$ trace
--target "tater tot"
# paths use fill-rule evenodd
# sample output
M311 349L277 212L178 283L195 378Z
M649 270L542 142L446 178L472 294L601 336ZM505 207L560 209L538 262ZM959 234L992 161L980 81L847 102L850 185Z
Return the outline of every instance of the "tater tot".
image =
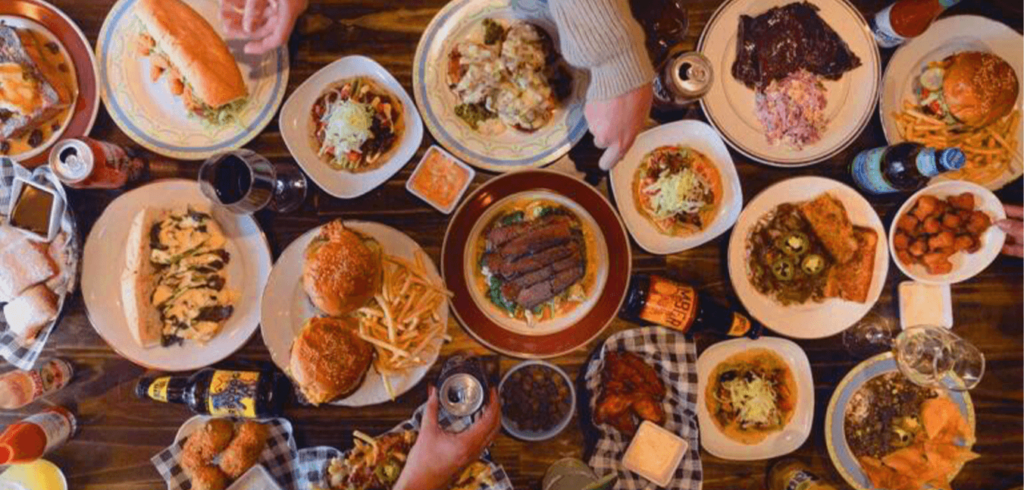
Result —
M228 476L218 468L214 466L207 465L197 468L194 472L191 478L191 488L194 490L222 490L226 489L230 482Z
M917 202L912 212L913 215L920 220L924 220L933 213L937 206L938 200L935 196L922 196Z
M900 217L897 223L897 228L904 230L909 233L913 232L919 223L919 220L911 214L907 214L901 217Z
M959 215L952 213L945 213L942 218L942 226L949 228L957 228L963 222Z
M981 234L991 226L991 220L988 215L980 211L974 211L971 216L966 226L968 230L973 234Z
M893 242L894 248L897 250L904 250L908 248L910 243L910 239L908 235L902 232L898 232L894 235Z
M269 434L269 427L259 423L247 421L238 430L237 436L221 454L220 469L232 479L237 479L258 462L259 457L265 448Z
M969 192L966 192L956 196L949 196L948 200L953 207L964 210L973 210L975 205L975 200L974 195Z
M970 235L960 235L955 238L954 244L954 250L959 252L960 251L968 250L973 247L976 240Z
M941 223L936 216L928 216L924 221L923 229L925 233L933 234L938 233L941 229Z
M953 247L955 240L955 236L953 232L946 230L932 237L928 241L928 247L931 249L948 248Z

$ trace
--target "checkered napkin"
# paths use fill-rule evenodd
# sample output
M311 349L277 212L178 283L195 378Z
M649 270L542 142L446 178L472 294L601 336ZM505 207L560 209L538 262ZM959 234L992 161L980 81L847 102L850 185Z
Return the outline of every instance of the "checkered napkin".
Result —
M257 420L270 426L270 436L267 447L260 456L258 464L263 465L283 489L290 490L295 490L294 471L293 466L296 459L297 450L293 435L293 430L289 421L283 418ZM190 490L192 485L180 464L181 455L187 438L176 442L151 458L152 463L166 482L168 490Z
M684 438L689 446L685 455L672 480L665 488L671 490L695 490L701 488L702 470L699 455L698 429L696 412L697 392L696 350L694 343L676 332L661 327L647 327L623 331L608 338L587 366L584 379L587 390L591 394L589 408L593 414L600 394L601 372L604 365L605 354L610 351L624 351L639 355L654 366L669 391L664 402L667 418L664 428ZM613 488L617 490L638 490L654 485L645 479L623 468L622 461L631 439L605 424L596 428L601 433L589 463L598 475L617 473L618 478Z
M6 213L11 199L12 185L16 176L35 182L56 190L65 202L65 209L61 224L61 230L68 238L68 244L65 249L65 264L60 265L65 277L62 286L66 291L65 295L55 291L60 298L57 310L58 316L41 330L33 341L25 343L9 330L1 311L0 314L0 356L19 369L28 370L32 369L44 347L54 327L60 320L64 304L75 288L79 262L80 248L75 221L65 192L59 181L45 165L30 171L8 158L0 158L0 217L6 222Z
M320 488L327 489L328 485L326 469L332 459L344 457L344 453L332 447L320 446L321 447L306 448L299 451L296 467L295 484L294 490L315 490ZM473 422L469 417L461 418L449 417L444 411L439 411L439 422L441 427L452 432L459 432L468 428ZM483 490L513 490L513 485L502 467L488 461L495 483ZM424 404L414 414L412 418L391 429L388 433L410 430L417 430L420 426L425 408ZM489 456L485 452L484 459L488 460Z

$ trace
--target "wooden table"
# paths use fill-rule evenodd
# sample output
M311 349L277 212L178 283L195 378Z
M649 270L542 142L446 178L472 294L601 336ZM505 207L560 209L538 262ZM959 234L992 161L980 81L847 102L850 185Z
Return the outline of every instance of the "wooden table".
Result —
M157 489L165 487L148 458L172 442L179 425L191 415L185 407L135 399L134 382L145 370L118 356L91 328L78 294L69 302L67 315L49 342L46 354L70 359L79 369L72 386L21 411L0 416L5 424L52 404L68 406L79 415L80 431L72 442L49 457L66 472L71 488L76 490ZM971 393L978 415L976 451L983 457L968 464L957 480L957 488L996 489L1022 486L1024 433L1022 406L1024 332L1021 260L1001 257L980 276L953 287L956 332L983 349L989 364L981 385ZM444 0L411 0L403 2L376 0L313 1L291 39L291 90L321 67L343 55L362 54L378 60L411 91L411 65L418 38ZM412 166L408 166L383 186L356 200L341 201L315 189L299 212L283 216L261 211L257 216L276 255L304 231L334 218L374 220L408 232L437 262L447 218L408 193L403 187ZM348 448L354 428L376 434L407 418L425 399L425 382L395 402L366 409L290 407L285 413L296 429L298 447L325 445ZM812 437L793 455L812 464L817 472L841 483L826 454L823 429L824 412L836 384L856 364L836 337L800 343L812 361L816 404ZM667 271L719 300L738 304L724 268L728 234L696 249L671 256L653 256L634 246L634 271ZM548 465L561 457L582 455L582 435L575 423L558 438L544 443L525 444L502 435L493 449L494 459L508 470L517 488L537 488ZM749 199L770 184L799 175L823 175L848 182L846 165L858 151L886 144L876 116L851 148L828 162L803 170L784 170L756 164L734 152L745 198ZM728 462L702 452L705 489L762 489L767 462ZM52 0L75 20L93 43L114 0ZM990 2L966 2L954 8L953 13L975 13L1001 20L1019 31L1024 27L1020 0L1002 0ZM84 233L119 191L83 191L70 194ZM248 147L278 162L292 161L274 122ZM237 353L217 367L243 367L271 363L258 333ZM607 194L607 182L594 168L599 154L588 135L570 155L579 167L589 169L590 181ZM691 24L685 44L692 48L719 0L688 0ZM874 311L891 318L897 318L896 285L907 278L891 263L885 289ZM171 162L152 156L152 177L195 177L198 165L193 162ZM133 146L102 109L92 137ZM450 333L454 339L444 350L467 349L489 355L452 319ZM597 342L554 361L575 375ZM903 198L873 199L876 209L888 224ZM1020 179L998 194L1007 202L1022 202ZM864 0L857 2L867 14L883 7L887 0ZM616 319L602 337L633 325ZM479 171L474 188L494 176ZM504 370L518 361L502 357L500 364ZM693 108L684 117L703 118L699 109ZM716 339L698 338L701 349ZM416 159L432 141L428 134Z

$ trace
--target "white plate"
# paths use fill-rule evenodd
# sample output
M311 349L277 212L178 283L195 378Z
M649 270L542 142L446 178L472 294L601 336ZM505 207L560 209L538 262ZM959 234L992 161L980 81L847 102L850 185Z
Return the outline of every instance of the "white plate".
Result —
M308 231L294 241L281 253L264 290L261 314L261 330L262 336L274 362L283 371L288 372L293 341L310 317L324 314L312 305L303 288L301 280L307 245L319 234L320 226ZM415 253L423 250L415 241L400 231L379 223L356 221L345 221L345 226L376 239L382 246L384 253L415 261ZM392 401L379 374L372 366L363 383L354 393L343 399L334 401L331 405L360 407ZM439 348L424 366L409 370L404 376L389 376L396 397L405 393L422 380L439 356ZM425 260L428 273L434 280L441 281L441 277L432 261ZM447 325L448 319L447 303L438 307L442 324Z
M406 190L444 214L450 215L458 205L462 198L465 194L476 175L476 171L437 145L431 145L421 159L407 181L405 186ZM465 182L450 204L446 207L442 207L437 203L429 199L413 186L413 182L417 175L421 170L423 166L423 162L435 152L450 160L456 166L464 170L468 176Z
M809 361L804 351L794 342L781 338L763 337L756 340L740 338L714 344L702 353L697 362L698 382L698 419L701 431L701 446L713 455L724 459L746 461L774 458L793 452L805 442L811 431L814 412L814 385ZM731 356L743 351L760 348L771 350L785 360L794 376L797 387L797 402L792 420L779 432L773 433L759 443L750 445L740 443L725 436L714 422L705 402L705 394L710 376L717 365Z
M790 167L814 164L830 158L850 145L866 126L874 110L878 92L880 73L880 57L875 41L867 23L857 9L844 0L811 0L819 8L819 15L848 45L861 61L861 66L843 74L839 81L823 80L827 93L826 116L829 122L819 141L798 151L790 149L783 144L770 145L765 137L764 130L755 113L755 92L731 76L731 67L736 58L737 28L740 15L757 16L773 7L788 4L792 0L731 0L717 9L702 35L697 49L711 61L716 78L709 91L700 101L710 121L736 150L758 161L771 165Z
M139 365L165 371L187 371L207 366L226 358L246 343L256 329L259 322L258 312L261 294L271 269L272 259L268 243L257 222L251 216L234 214L213 206L212 213L228 239L225 247L230 255L226 288L238 294L233 313L216 336L204 345L187 339L181 346L144 348L138 345L131 334L123 310L120 275L125 263L125 244L134 216L146 206L166 209L179 208L189 204L210 207L211 203L202 195L197 182L176 179L159 181L127 192L109 204L92 229L85 244L81 283L87 314L94 329L120 355Z
M283 105L279 119L281 134L289 151L306 173L326 192L338 198L354 198L364 194L380 185L400 170L416 152L420 145L423 133L422 122L412 100L399 83L385 68L372 59L362 56L348 56L335 61L318 71L300 85ZM361 173L347 172L333 169L320 158L313 134L315 130L311 112L314 103L327 88L343 80L355 77L367 77L372 79L402 102L405 127L394 151L385 163L377 169Z
M837 181L820 177L797 177L780 182L766 189L752 199L740 215L730 238L728 253L728 269L732 284L740 300L752 316L774 331L793 338L825 338L841 332L862 318L878 300L883 288L888 269L889 253L885 245L886 235L880 219L869 203L855 190ZM862 304L831 297L822 302L785 307L758 292L748 280L746 258L746 241L753 227L759 219L782 203L809 200L829 191L842 202L853 225L871 228L878 236L873 273L867 301Z
M413 84L415 97L427 128L438 142L454 155L473 166L496 172L504 172L549 164L568 152L586 133L587 127L583 112L584 99L588 78L586 72L569 68L573 78L572 93L555 112L552 121L532 134L509 129L497 136L486 136L472 129L454 113L456 98L448 86L447 77L448 56L453 46L485 18L512 19L524 20L543 28L552 38L556 47L560 45L557 28L550 16L546 0L453 0L437 13L422 36L416 50L413 68Z
M616 203L630 233L640 246L649 252L657 254L672 254L694 248L714 239L726 231L735 223L742 207L742 191L734 163L721 137L711 126L699 121L682 120L653 128L639 135L631 148L611 173L611 187L616 199ZM715 164L722 180L723 195L718 211L709 225L702 231L691 236L676 237L663 234L637 211L632 187L634 175L642 160L648 153L659 147L668 145L679 145L688 146L706 155Z
M901 271L915 281L930 284L953 284L965 281L980 273L992 263L999 255L1006 239L1006 233L995 225L995 222L1006 218L1005 210L1000 200L990 191L974 183L963 181L947 181L930 185L913 194L899 209L890 227L889 248L894 260ZM974 253L959 252L950 257L954 269L948 274L929 274L924 266L919 264L908 266L897 258L893 242L893 238L899 218L908 212L921 196L928 195L943 198L952 195L957 195L968 191L976 196L975 208L988 214L993 223L981 237L983 244L981 249Z
M284 96L289 73L288 51L283 47L261 56L243 54L244 40L227 41L228 47L237 62L250 94L237 123L215 128L189 116L180 99L169 92L165 75L155 83L149 79L150 60L136 53L134 38L142 24L133 13L138 0L119 0L111 9L102 26L96 46L101 96L109 114L120 129L138 144L156 153L173 158L192 160L204 159L214 154L240 148L256 136L272 119ZM219 3L212 0L183 0L207 20L220 35L224 37L219 19Z
M879 111L884 133L890 145L903 142L892 114L901 110L903 101L914 96L914 81L931 61L939 61L960 51L985 51L998 55L1012 66L1021 85L1016 104L1019 108L1024 94L1024 41L1021 34L1002 23L983 17L966 15L941 18L921 35L912 39L896 50L888 64L883 78L879 104ZM1021 176L1024 171L1024 163L1012 159L1009 169L996 179L986 184L989 189L997 190ZM1018 127L1018 152L1024 152L1024 125ZM945 180L938 176L935 181Z

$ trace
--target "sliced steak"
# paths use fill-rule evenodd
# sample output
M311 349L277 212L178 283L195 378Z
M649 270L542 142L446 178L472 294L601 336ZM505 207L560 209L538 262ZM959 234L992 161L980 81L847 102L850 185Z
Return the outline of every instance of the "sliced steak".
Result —
M494 250L502 245L535 228L551 224L564 223L568 224L572 222L569 217L565 215L550 215L535 221L529 222L515 223L494 228L487 235L487 250Z
M580 253L582 246L575 240L563 245L550 248L534 254L523 257L517 260L505 260L497 253L488 254L485 260L487 267L494 273L507 280L513 279L521 275L535 271L570 256L575 253Z
M498 253L506 260L515 260L526 255L533 254L552 247L568 242L572 237L572 229L568 223L555 223L532 229L508 242L498 249Z
M574 283L583 277L584 273L584 268L580 266L576 266L566 270L559 272L549 279L537 283L521 290L516 298L516 302L525 309L531 309L549 300L562 292L568 288Z
M519 276L505 283L502 287L502 293L506 299L515 301L521 290L542 281L549 280L559 272L574 267L584 267L583 257L579 251L575 250L569 257L556 261L549 265L528 273Z

